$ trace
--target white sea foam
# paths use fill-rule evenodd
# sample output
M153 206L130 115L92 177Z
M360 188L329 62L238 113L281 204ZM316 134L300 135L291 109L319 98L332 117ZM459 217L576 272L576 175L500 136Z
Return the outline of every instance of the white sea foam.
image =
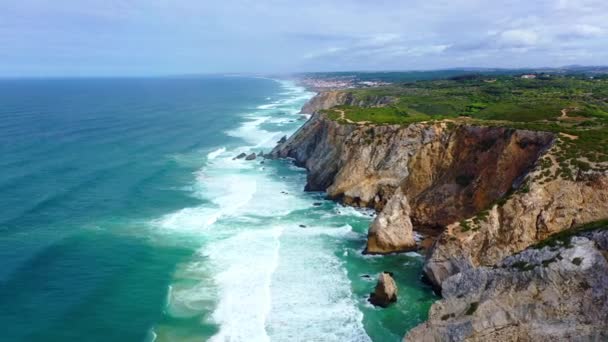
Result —
M206 248L205 253L209 256L209 260L217 266L219 271L215 278L219 288L219 303L211 319L220 325L220 330L210 341L269 341L265 328L266 317L270 308L271 293L270 288L271 277L278 263L279 238L283 228L275 227L271 229L245 231L230 238L215 243Z
M221 147L221 148L215 150L209 153L208 152L207 158L208 160L212 160L226 151L226 149L225 147Z
M348 216L363 217L370 218L375 217L375 212L373 209L365 208L359 208L346 206L342 205L338 205L337 207L336 205L335 212L339 215Z
M328 246L322 236L315 234L307 234L307 229L286 230L281 239L283 247L280 251L279 264L273 275L271 284L272 300L271 310L266 324L268 333L272 340L279 341L370 341L362 325L362 314L357 307L357 303L351 293L351 286L340 261L333 253L332 246Z
M361 238L350 226L328 227L308 224L306 228L298 227L307 217L294 218L292 214L311 208L312 199L301 194L301 184L288 183L270 173L257 161L233 160L234 156L242 152L249 153L272 147L284 135L292 134L298 124L290 124L289 115L298 113L300 107L311 94L289 82L283 82L284 98L259 106L257 112L245 114L243 124L225 134L242 139L248 145L235 148L221 147L206 154L206 164L195 175L195 181L191 188L192 194L204 202L198 207L185 208L164 216L153 223L169 232L177 231L200 236L204 241L199 253L188 262L177 269L168 297L167 313L176 319L203 315L202 319L218 324L219 332L210 341L282 341L287 340L368 341L362 322L362 314L358 309L356 300L352 298L351 286L341 262L335 255L330 241ZM343 207L338 214L364 217L366 213ZM276 131L276 124L285 124L285 131ZM261 127L275 123L275 128L267 130Z
M271 109L276 108L277 104L278 103L271 103L269 104L261 105L256 108L260 109Z

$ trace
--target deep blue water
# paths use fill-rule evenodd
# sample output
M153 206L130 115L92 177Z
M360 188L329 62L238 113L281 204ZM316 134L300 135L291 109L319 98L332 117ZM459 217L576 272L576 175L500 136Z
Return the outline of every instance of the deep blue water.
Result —
M0 316L0 340L13 341L227 341L280 341L300 338L330 340L398 340L405 330L424 319L433 294L419 282L420 257L410 255L367 259L360 254L370 215L323 200L323 195L302 193L306 173L284 161L232 160L237 153L269 150L281 136L294 132L302 123L298 110L312 94L288 81L238 77L206 77L198 78L27 80L0 80ZM402 302L388 311L378 311L367 304L364 297L373 285L360 275L380 271L389 266L401 269Z

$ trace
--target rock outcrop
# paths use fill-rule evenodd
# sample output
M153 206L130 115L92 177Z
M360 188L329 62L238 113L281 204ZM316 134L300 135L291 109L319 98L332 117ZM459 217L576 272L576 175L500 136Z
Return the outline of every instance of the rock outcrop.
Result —
M406 251L416 248L416 242L414 238L412 223L410 217L410 208L407 198L403 193L402 189L398 188L385 206L380 214L376 217L369 230L367 244L365 252L372 254L379 254L388 253L396 251Z
M396 284L390 273L384 272L378 275L378 281L374 292L370 294L369 300L373 305L383 307L388 307L392 303L397 301L397 297L398 291Z
M548 246L541 249L530 248L518 254L505 258L493 267L479 267L466 270L448 278L442 285L443 299L435 303L431 308L428 321L410 331L403 341L601 341L608 340L608 262L606 258L606 243L608 239L608 231L604 230L566 240L562 245Z

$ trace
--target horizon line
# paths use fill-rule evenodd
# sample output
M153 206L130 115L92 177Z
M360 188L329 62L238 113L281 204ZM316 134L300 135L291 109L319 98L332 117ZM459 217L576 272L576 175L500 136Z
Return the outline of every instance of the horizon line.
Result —
M138 75L119 74L113 75L34 75L15 76L0 75L0 80L17 80L36 79L40 80L51 79L136 79L161 78L192 78L204 76L261 76L276 75L287 76L307 74L332 73L371 73L426 72L449 71L514 71L537 70L558 70L579 69L608 68L608 65L577 65L575 64L552 67L544 66L510 67L455 67L424 69L369 69L306 71L278 72L203 72L181 73Z

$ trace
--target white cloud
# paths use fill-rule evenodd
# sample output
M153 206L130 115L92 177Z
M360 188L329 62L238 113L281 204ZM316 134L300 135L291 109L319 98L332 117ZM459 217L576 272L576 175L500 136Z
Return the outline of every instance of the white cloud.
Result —
M538 34L534 32L529 30L519 29L511 29L503 32L499 34L499 40L502 45L506 47L521 48L527 47L531 47L535 45L539 42L539 38Z
M577 36L584 38L593 37L598 37L604 35L604 31L601 27L585 24L580 24L572 27L572 33Z

